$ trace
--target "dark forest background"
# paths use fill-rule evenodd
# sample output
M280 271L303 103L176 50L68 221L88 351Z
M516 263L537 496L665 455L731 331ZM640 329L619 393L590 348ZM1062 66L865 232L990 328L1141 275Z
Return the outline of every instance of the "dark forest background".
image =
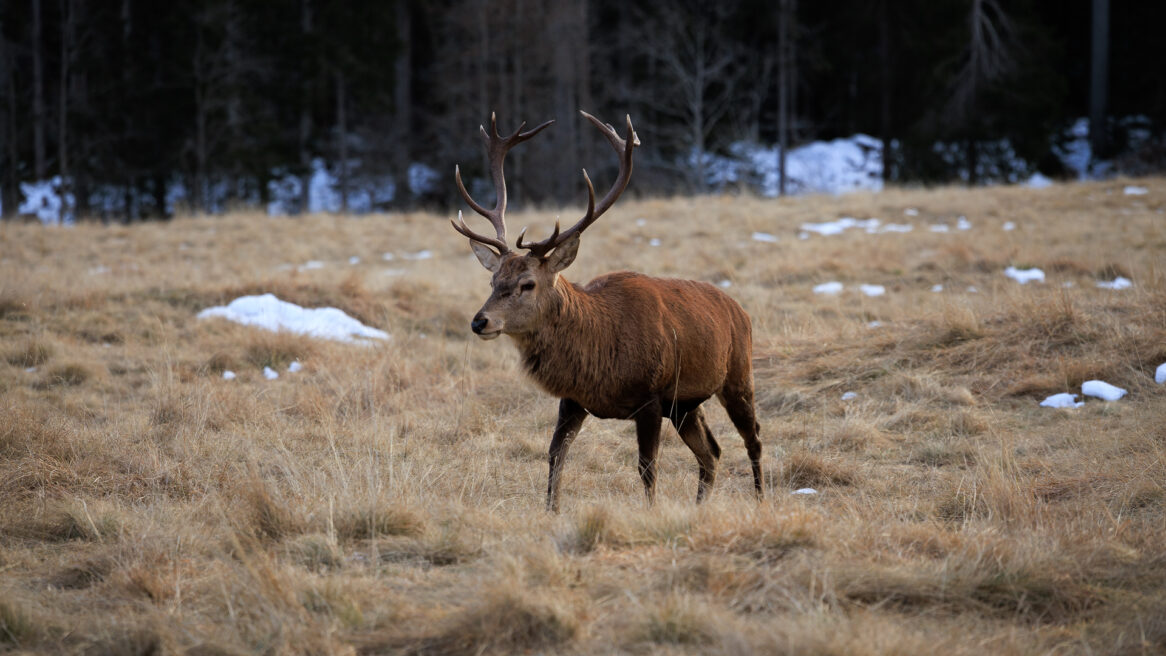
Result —
M952 163L936 155L935 142L957 143L968 164L992 156L992 144L1006 138L1018 155L1049 176L1065 175L1050 146L1076 118L1094 115L1093 156L1118 162L1118 170L1137 174L1163 166L1166 71L1161 28L1166 18L1166 2L1060 0L724 0L720 2L620 0L404 0L392 1L252 0L7 0L0 5L0 182L5 215L17 210L20 183L60 176L76 197L78 217L141 218L165 215L167 190L185 189L184 204L195 212L265 201L275 176L308 176L314 159L327 161L345 205L353 179L377 175L393 179L398 191L382 209L453 203L453 163L480 177L484 164L477 128L496 109L502 131L555 118L557 125L512 154L507 166L513 202L578 202L583 189L579 169L585 165L601 184L616 162L601 138L575 114L580 107L618 125L630 113L645 144L637 156L637 193L700 193L706 182L694 153L721 152L731 141L796 144L864 132L883 140L887 181L937 183L955 178ZM406 171L417 162L440 174L437 185L411 193ZM1132 152L1122 132L1134 116L1153 134Z

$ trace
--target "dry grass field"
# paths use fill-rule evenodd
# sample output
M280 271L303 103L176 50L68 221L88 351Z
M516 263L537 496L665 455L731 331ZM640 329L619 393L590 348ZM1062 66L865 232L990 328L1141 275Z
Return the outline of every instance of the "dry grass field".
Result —
M1123 194L1124 181L1035 188L916 190L774 201L743 197L623 201L587 232L568 279L579 282L618 268L723 283L753 317L755 372L769 496L756 503L744 447L715 400L705 407L725 454L711 501L696 507L696 460L666 425L656 507L643 502L632 422L587 420L566 465L561 516L544 512L546 453L558 404L525 379L508 338L484 343L469 333L469 319L488 295L488 276L444 217L424 214L286 219L240 214L129 227L0 225L0 652L95 654L510 654L514 653L815 654L1137 654L1166 652L1166 387L1154 383L1154 369L1166 360L1166 179L1149 179L1145 196ZM384 345L361 347L194 318L201 309L262 291L308 307L332 306L393 335ZM910 233L797 237L799 224L845 216L914 224ZM1065 411L1038 407L1039 400L1098 378L1130 390L1126 398ZM555 211L511 215L512 231L529 223L535 239L549 231ZM1042 267L1046 283L1021 285L1002 275L1007 265ZM847 286L838 296L815 295L812 286L836 279ZM1119 274L1134 280L1119 292L1094 286ZM885 285L883 297L858 294L860 282ZM751 240L754 230L779 235L777 244Z

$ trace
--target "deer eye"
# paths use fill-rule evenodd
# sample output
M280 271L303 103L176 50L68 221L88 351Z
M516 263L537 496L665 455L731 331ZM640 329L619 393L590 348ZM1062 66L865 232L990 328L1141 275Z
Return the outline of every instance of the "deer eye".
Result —
M520 288L522 292L527 292L532 291L535 287L535 283L532 281L528 281L523 283L522 283Z

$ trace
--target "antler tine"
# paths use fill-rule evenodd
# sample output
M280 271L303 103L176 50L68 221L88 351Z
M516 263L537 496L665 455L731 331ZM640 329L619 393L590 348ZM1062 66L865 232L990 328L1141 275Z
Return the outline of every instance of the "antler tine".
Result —
M475 233L466 226L462 217L462 213L459 209L457 223L451 219L451 224L456 231L474 241L492 246L501 254L509 252L509 249L504 242L499 239L494 239Z
M533 137L555 121L548 121L526 132L522 132L525 122L521 123L514 133L504 138L499 135L497 130L496 113L491 113L491 129L489 133L484 126L480 126L480 132L486 145L490 169L495 188L496 204L492 210L488 210L473 199L466 189L460 175L460 167L455 167L455 182L464 200L474 211L487 219L496 230L496 238L492 239L473 232L466 226L459 211L458 223L451 222L457 231L472 240L492 246L502 255L511 251L506 244L505 210L507 203L507 194L503 167L506 154L514 146Z
M555 230L549 238L536 243L522 243L520 236L517 247L530 250L532 254L541 257L572 236L585 230L613 205L628 185L632 170L633 149L641 143L633 128L630 115L626 115L627 133L626 139L619 136L613 126L605 124L586 112L580 111L583 116L600 130L608 140L619 157L619 172L611 188L599 203L595 202L594 188L585 169L583 173L588 190L588 208L583 218L572 227L560 233L557 222Z

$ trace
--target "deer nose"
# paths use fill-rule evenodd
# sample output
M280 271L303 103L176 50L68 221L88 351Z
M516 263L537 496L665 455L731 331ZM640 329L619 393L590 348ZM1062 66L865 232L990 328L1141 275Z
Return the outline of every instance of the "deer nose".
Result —
M471 328L474 333L479 335L483 332L489 320L480 313L473 318L471 324Z

